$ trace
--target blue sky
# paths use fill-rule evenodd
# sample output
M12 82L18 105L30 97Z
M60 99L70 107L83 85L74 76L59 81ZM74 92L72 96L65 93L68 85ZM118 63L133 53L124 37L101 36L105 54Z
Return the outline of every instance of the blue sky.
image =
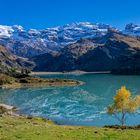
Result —
M0 0L0 24L7 25L12 25L16 24L21 25L28 29L29 28L34 28L41 29L49 27L54 27L59 25L63 25L69 23L82 21L97 22L105 23L110 24L119 28L123 28L126 23L132 22L140 24L140 0Z

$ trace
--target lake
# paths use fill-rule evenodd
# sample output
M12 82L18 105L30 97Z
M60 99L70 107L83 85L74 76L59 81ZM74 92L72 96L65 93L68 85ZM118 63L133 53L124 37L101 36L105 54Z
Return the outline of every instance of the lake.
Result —
M125 85L132 93L134 95L140 95L140 76L117 76L109 74L85 74L79 75L62 74L58 75L40 75L40 77L47 78L58 78L73 79L80 80L85 82L85 84L80 86L67 87L59 87L37 88L32 88L10 89L0 89L0 102L15 106L19 108L19 112L23 114L49 118L55 121L59 124L70 125L74 125L97 126L102 126L107 125L118 124L117 120L112 116L106 115L106 107L111 104L116 93L116 90ZM127 125L133 125L140 124L140 117L139 112L135 114L128 116Z

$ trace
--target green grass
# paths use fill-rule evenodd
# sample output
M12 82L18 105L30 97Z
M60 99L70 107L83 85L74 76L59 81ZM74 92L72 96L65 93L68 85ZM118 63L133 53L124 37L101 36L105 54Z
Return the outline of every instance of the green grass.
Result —
M0 117L0 140L140 140L140 130L128 130L130 129L123 130L106 128L86 127L81 127L63 126L55 125L52 121L36 118L29 118L9 116L2 116L4 117Z

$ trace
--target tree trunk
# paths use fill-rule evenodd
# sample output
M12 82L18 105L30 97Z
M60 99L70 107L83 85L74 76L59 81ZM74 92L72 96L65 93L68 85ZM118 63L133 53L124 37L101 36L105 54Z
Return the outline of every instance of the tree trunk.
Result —
M121 125L124 126L125 122L125 113L123 111L121 121Z

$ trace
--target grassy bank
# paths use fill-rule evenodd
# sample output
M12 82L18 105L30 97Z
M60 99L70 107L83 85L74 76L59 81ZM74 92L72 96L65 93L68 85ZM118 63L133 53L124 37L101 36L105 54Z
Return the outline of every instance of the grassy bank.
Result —
M71 86L84 84L80 81L75 80L63 79L45 79L33 76L25 75L27 76L21 75L19 76L21 77L12 77L4 74L0 74L0 87L3 88L14 88L29 87L41 87L56 86Z
M0 140L47 140L132 140L132 139L136 140L140 140L140 130L136 130L126 129L125 130L106 128L86 127L80 127L64 126L60 126L56 125L51 121L43 119L38 118L22 117L9 116L5 115L7 116L0 117Z

